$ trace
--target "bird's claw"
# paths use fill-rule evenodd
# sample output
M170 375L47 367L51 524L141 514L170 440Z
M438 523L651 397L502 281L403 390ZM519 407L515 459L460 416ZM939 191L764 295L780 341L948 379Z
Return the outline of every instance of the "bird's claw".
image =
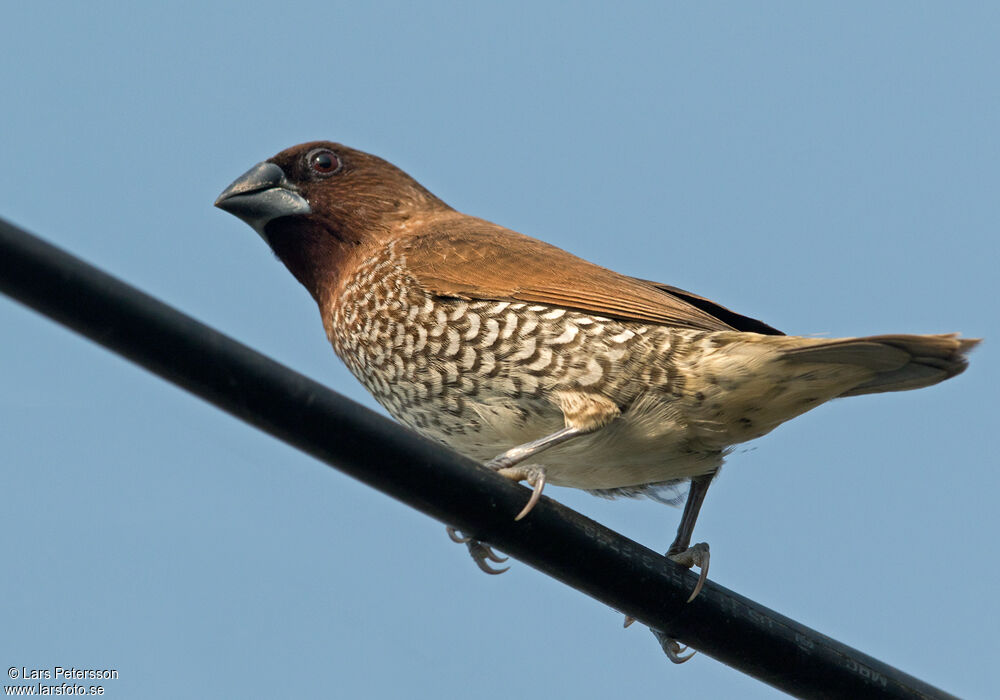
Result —
M667 558L686 568L698 567L700 569L698 581L686 602L691 603L701 591L708 575L710 558L710 552L708 543L698 543L681 552L673 554L666 554ZM636 619L627 614L624 621L624 627L628 628ZM678 664L683 661L674 661ZM691 657L685 657L684 660Z
M670 661L676 664L680 664L686 662L697 653L691 649L689 654L684 655L684 652L689 651L689 647L681 645L677 640L658 630L651 630L659 642L663 651Z
M485 463L487 467L494 469L502 476L516 481L527 480L534 489L527 503L515 517L515 521L520 520L530 513L540 499L546 482L544 469L539 467L510 466L511 453L505 453ZM506 571L511 567L495 568L489 562L502 563L509 559L495 553L490 546L479 540L461 533L453 527L447 526L447 534L453 542L466 545L477 566L485 573L495 575Z
M681 552L666 555L667 557L676 563L687 568L698 567L700 571L698 580L690 596L686 602L691 603L700 593L707 578L709 570L710 556L709 545L705 543L698 543Z
M532 494L527 503L515 517L515 521L519 521L529 514L538 502L544 489L546 481L546 474L544 468L540 467L508 466L511 458L505 453L485 463L487 467L496 470L498 474L514 481L526 480L533 488Z
M508 558L499 555L488 545L469 536L464 535L449 525L447 531L449 537L453 542L466 545L472 558L480 569L485 573L492 575L497 575L506 571L511 567L493 568L489 562L500 563L506 562Z
M471 537L463 535L455 528L447 525L446 530L449 537L453 542L460 544L465 544L471 541Z
M541 469L535 469L528 477L529 484L533 485L533 490L528 502L520 512L515 517L515 521L519 521L529 514L538 502L542 494L546 482L545 471Z
M501 563L507 561L507 557L503 557L498 555L492 550L490 546L480 541L472 539L467 543L467 547L473 559L480 570L489 575L497 575L506 572L511 567L493 568L489 562Z

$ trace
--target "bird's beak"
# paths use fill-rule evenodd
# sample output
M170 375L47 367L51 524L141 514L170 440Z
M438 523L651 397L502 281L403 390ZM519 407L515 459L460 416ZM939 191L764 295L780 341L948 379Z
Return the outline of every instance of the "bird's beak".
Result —
M267 162L261 162L254 166L225 189L214 202L215 206L236 216L250 225L266 241L268 240L264 230L265 225L272 220L280 217L311 214L311 209L309 203L288 180L283 170L277 165Z

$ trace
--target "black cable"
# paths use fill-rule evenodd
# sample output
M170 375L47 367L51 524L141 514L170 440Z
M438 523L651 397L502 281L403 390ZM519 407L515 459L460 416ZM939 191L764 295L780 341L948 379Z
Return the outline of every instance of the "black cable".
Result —
M695 575L656 553L545 497L525 520L515 522L514 517L526 502L529 491L353 402L16 227L0 219L0 291L67 326L272 435L439 520L487 542L555 578L724 663L787 692L804 697L946 698L952 696L709 581L693 603L685 603L696 581Z

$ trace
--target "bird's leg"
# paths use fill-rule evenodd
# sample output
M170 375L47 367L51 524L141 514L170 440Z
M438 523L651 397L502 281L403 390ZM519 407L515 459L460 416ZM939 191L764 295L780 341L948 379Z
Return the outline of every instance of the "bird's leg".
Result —
M518 466L519 463L546 449L586 432L579 429L566 427L537 440L519 445L512 448L485 463L485 466L496 471L501 475L516 481L527 480L534 488L528 502L514 519L519 520L529 513L541 496L545 483L545 472L543 467ZM466 544L473 559L481 570L488 574L497 574L505 572L509 567L494 569L489 562L503 563L507 557L500 557L486 543L460 533L452 527L447 527L449 536L454 542Z
M665 555L676 563L689 568L695 566L700 568L700 574L693 591L686 602L691 603L700 592L708 575L710 554L708 543L690 544L695 524L709 487L716 473L692 477L685 506L675 539ZM651 629L668 658L674 663L679 664L688 660L696 653L684 654L688 647L682 647L678 641L661 630ZM628 627L635 619L626 615L625 626Z
M519 521L532 510L541 496L545 483L545 467L517 467L520 463L550 448L579 436L593 432L607 425L621 414L620 409L614 402L599 394L574 390L558 390L553 393L553 398L563 412L565 427L539 439L516 446L487 462L485 466L508 478L518 481L525 479L534 487L530 500L514 519Z
M543 467L517 466L522 462L547 449L585 433L590 432L578 427L566 427L539 439L512 448L485 463L485 466L496 471L501 475L516 481L527 480L533 487L533 492L528 502L514 519L519 521L530 512L539 500L545 485L545 471Z
M709 547L707 543L700 543L690 546L694 527L709 486L715 476L715 472L692 478L682 517L674 540L665 555L673 561L688 568L700 567L699 578L687 602L692 602L701 591L708 574L710 557ZM652 630L659 640L669 658L676 663L682 663L692 656L680 656L682 650L677 642L660 631ZM631 616L626 616L625 627L631 625L634 620Z
M692 593L687 602L692 602L701 590L708 574L710 556L708 543L700 543L690 546L691 539L696 521L709 487L716 473L712 473L698 476L692 478L685 506L675 539L667 551L666 556L677 563L689 568L694 566L700 568L699 578Z
M548 448L564 442L585 432L582 428L572 427L565 427L555 432L536 440L513 447L485 463L486 467L499 471L513 466L539 453Z
M603 427L620 415L620 410L615 403L601 395L576 391L560 390L553 394L564 415L565 427L541 438L513 447L485 463L485 466L514 481L527 480L533 488L532 495L523 509L515 516L515 520L521 520L533 509L539 500L547 477L543 466L520 465L526 460L550 448L579 436L593 432ZM506 568L498 570L491 567L488 562L501 562L507 560L496 555L488 545L476 539L462 535L449 526L448 533L453 541L466 544L479 569L491 574L502 573Z

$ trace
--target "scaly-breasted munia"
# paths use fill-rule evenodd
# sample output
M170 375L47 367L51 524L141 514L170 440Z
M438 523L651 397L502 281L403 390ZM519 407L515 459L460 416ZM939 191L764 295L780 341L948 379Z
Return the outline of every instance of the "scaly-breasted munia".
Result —
M951 335L889 335L837 340L787 336L769 326L675 287L618 274L540 241L452 209L398 168L379 158L335 143L315 142L295 146L251 168L220 195L216 205L251 224L317 302L327 334L337 354L389 413L406 425L516 480L526 479L536 487L520 518L533 506L546 482L589 490L603 496L643 496L670 501L678 484L691 482L680 526L667 555L688 566L699 565L707 573L708 545L689 545L704 494L728 451L833 398L930 386L964 371L967 353L978 341ZM469 547L482 569L494 573L485 560L499 560L487 546L472 540Z

